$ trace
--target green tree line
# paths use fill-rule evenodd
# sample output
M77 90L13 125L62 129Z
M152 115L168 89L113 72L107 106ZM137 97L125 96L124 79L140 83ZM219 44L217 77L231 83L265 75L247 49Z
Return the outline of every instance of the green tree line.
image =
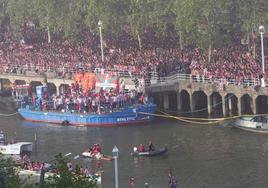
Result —
M51 33L61 33L67 38L76 41L81 40L80 31L86 29L98 34L98 21L101 20L103 24L103 31L106 36L119 36L121 31L127 26L131 32L131 36L138 44L141 49L146 42L144 39L144 31L148 28L153 28L158 38L164 38L170 34L171 27L178 38L178 45L182 48L186 45L193 44L204 49L240 41L241 37L257 30L259 25L264 25L268 23L268 0L162 0L0 0L0 23L1 29L7 29L12 32L14 37L20 38L21 34L20 27L32 20L39 29L43 30L47 35L47 42L51 42Z

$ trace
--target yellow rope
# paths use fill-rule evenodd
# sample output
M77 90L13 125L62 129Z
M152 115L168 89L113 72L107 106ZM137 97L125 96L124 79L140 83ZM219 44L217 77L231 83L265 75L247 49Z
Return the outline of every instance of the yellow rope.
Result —
M204 121L218 121L223 119L225 118L195 118L180 116L182 117L176 116L177 117L182 118L188 120L197 120L201 121L199 120ZM158 111L166 115L171 116L171 115L163 111Z
M18 112L14 112L16 113L8 114L0 114L0 116L7 117L12 116L18 114Z
M250 114L246 114L238 116L235 116L223 118L195 118L174 116L162 111L158 111L162 114L154 114L150 113L138 112L141 114L150 115L160 117L170 118L179 120L185 122L195 124L203 124L207 125L212 124L217 124L223 121L228 120L236 119L240 117L251 116L268 116L268 114L258 114L254 115ZM197 122L199 121L208 121L206 122ZM197 121L192 121L192 120L196 120ZM164 114L165 115L161 115L163 114Z
M138 112L141 114L150 115L160 117L170 118L178 120L183 122L195 124L209 125L210 124L217 124L221 122L226 120L235 119L240 117L242 116L236 116L224 118L196 118L184 117L174 116L162 111L159 111L163 114L155 114L142 112ZM207 121L205 122L199 122L201 121ZM241 115L244 116L248 116L246 115ZM196 120L197 121L192 121L192 120ZM262 115L264 115L263 113Z

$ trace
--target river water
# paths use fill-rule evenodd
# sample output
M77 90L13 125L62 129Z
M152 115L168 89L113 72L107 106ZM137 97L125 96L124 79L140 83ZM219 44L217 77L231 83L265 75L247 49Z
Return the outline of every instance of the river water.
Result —
M70 126L66 127L48 124L34 123L23 121L19 115L9 117L1 117L0 122L0 129L6 132L9 138L13 137L15 132L19 141L30 141L35 142L34 151L31 156L33 160L47 161L52 159L57 153L72 153L71 157L81 153L85 149L94 143L100 143L105 154L111 154L114 144L120 149L118 164L119 162L119 188L129 188L129 181L130 177L135 177L136 187L142 188L145 182L149 182L150 188L167 188L169 168L172 168L173 174L176 178L180 187L187 188L261 188L268 187L268 135L251 133L242 131L228 126L232 123L225 122L224 125L199 125L187 124L177 121L166 119L157 119L151 123L142 125L123 127L74 127ZM156 147L166 146L170 150L165 155L148 158L144 157L136 158L130 156L133 146L143 143L147 143L151 139ZM81 158L73 162L89 166L93 169L100 165L103 170L103 188L110 188L114 187L114 162L104 161L100 164L92 160ZM37 137L37 141L35 141L35 133Z

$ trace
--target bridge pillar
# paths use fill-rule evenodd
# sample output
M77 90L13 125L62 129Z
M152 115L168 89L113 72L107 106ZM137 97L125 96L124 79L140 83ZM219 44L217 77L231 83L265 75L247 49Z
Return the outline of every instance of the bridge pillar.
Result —
M207 104L208 116L210 117L211 116L212 108L211 102L211 98L212 97L213 99L213 94L211 97L210 98L210 95L207 95Z
M241 96L239 96L238 99L238 106L237 104L238 112L238 116L242 115L242 111L241 102Z
M268 96L265 97L265 103L266 101L265 105L266 103L265 107L266 106L268 105ZM267 113L268 113L268 109L266 107L264 112Z
M56 90L56 94L57 96L60 95L60 86L62 85L58 84L55 84Z
M164 99L163 103L165 104L163 104L164 110L168 110L169 108L169 96L167 92L166 91L163 95Z
M0 91L3 91L3 79L0 79Z
M227 99L227 101L228 105L227 103L229 112L228 116L233 116L232 111L232 100L229 96Z
M222 96L222 113L224 118L226 115L226 107L225 98L226 97Z
M254 97L252 97L252 101L251 110L253 113L254 114L256 114L256 98Z
M182 107L181 96L181 92L178 91L177 94L177 111L180 112L182 111Z
M194 110L195 103L194 105L195 101L193 101L193 94L191 91L189 94L190 110L192 113L195 109Z

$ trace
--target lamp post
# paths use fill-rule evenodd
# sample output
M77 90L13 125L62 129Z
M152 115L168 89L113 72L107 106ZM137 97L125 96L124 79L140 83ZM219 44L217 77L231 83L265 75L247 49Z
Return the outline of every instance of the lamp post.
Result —
M119 151L117 147L115 145L112 151L114 160L115 175L115 188L119 188L118 183L118 161L117 160L119 155Z
M100 41L101 47L101 51L102 63L104 60L103 46L102 32L102 23L99 19L98 25L100 34Z
M146 182L144 185L144 188L149 188L149 183Z
M264 51L263 36L264 32L265 34L265 29L263 25L259 26L259 32L261 36L261 44L262 58L262 73L265 74L265 63L264 60L265 62L264 55Z

